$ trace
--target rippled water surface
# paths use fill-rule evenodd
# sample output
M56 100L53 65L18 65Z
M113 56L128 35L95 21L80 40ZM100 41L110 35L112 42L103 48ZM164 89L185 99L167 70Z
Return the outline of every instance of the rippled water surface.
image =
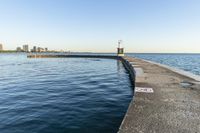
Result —
M197 75L200 75L200 54L127 54L130 56L134 56L139 58L143 58L144 59L149 60L163 64L174 67L187 71L193 73Z
M106 59L78 59L62 58L40 59L27 59L25 54L0 54L0 133L113 133L117 132L132 96L131 84L127 73L119 61Z

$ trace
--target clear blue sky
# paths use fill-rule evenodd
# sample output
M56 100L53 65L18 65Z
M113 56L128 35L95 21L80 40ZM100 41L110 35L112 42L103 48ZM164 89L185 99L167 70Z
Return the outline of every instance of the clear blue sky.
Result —
M115 52L118 39L122 39L127 52L200 52L200 0L0 0L0 43L3 43L6 49L14 49L18 46L25 44L29 44L31 46L36 45L44 47L49 47L49 49L67 49L73 51L106 52Z

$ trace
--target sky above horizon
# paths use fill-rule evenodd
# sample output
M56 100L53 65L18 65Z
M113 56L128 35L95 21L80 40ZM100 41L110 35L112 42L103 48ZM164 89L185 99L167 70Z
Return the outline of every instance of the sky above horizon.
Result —
M126 52L168 53L200 53L200 0L0 0L0 43L2 43L5 49L16 49L17 46L21 46L29 43L30 47L35 46L48 47L49 49L77 51L84 52L115 52L116 50L118 40L123 40L123 46Z

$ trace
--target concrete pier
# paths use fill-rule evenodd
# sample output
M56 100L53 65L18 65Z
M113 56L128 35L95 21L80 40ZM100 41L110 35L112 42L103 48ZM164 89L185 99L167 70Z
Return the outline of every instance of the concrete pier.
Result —
M147 62L143 60L130 57L124 57L124 59L135 67L136 73L136 89L134 97L129 106L128 110L120 127L118 133L200 133L200 86L199 82L196 77L193 77L184 73L179 72L155 63ZM153 92L147 90L151 90L152 88ZM140 91L142 87L143 91Z
M84 55L86 54L79 55L73 54L75 55L71 54L30 54L26 56L29 58L98 58L113 59L121 59L121 57L112 55Z
M126 114L123 120L119 129L118 133L200 133L200 80L199 76L195 76L191 74L168 67L160 64L131 57L106 56L100 55L29 55L28 58L66 58L70 57L81 58L100 58L117 59L121 60L127 70L130 74L131 80L135 88L135 92Z

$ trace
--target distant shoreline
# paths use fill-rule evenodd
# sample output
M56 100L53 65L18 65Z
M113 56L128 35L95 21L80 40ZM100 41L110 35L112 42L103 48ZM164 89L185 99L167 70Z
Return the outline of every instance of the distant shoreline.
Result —
M1 51L0 52L1 53L20 53L15 50L3 50Z
M0 51L0 53L28 53L26 54L31 53L63 53L61 52L56 51L42 52L29 52L19 51L21 52L14 50L3 50L5 51Z
M169 55L167 54L172 55L184 55L182 54L187 55L196 55L200 54L200 53L137 53L131 52L133 53L131 53L129 52L125 54L129 56L129 54L148 54L146 55L151 54L149 55L153 54L160 55L160 54L167 55L165 54ZM21 51L21 52L14 50L2 50L4 51L0 51L0 53L63 53L59 51L55 51L41 52L25 52ZM71 53L75 53L76 55L76 53L80 54L84 53L85 54L116 54L112 52L108 53L108 52L105 53L101 52L103 53L97 52L69 52Z

